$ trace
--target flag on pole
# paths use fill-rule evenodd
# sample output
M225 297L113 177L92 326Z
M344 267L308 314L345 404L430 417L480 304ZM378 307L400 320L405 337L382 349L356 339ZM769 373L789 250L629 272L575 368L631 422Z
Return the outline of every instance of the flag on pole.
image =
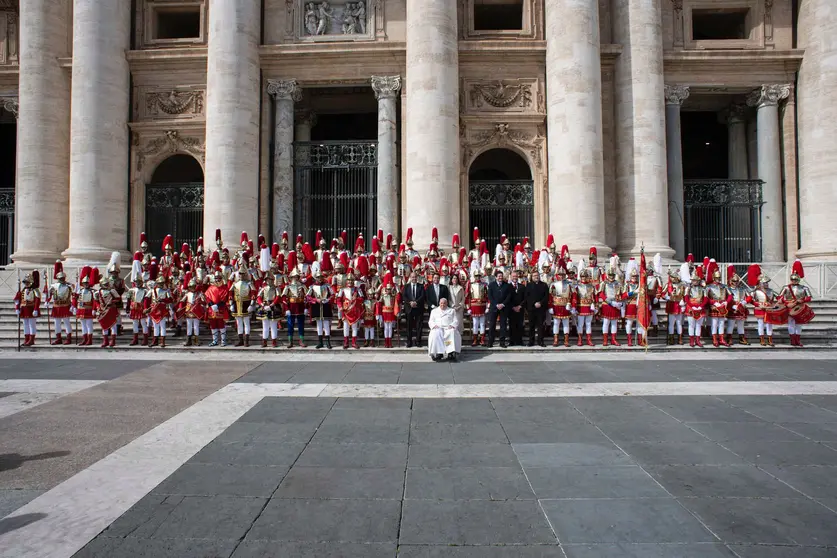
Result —
M643 246L641 249L639 268L639 293L637 307L637 315L638 325L647 332L650 325L650 309L648 301L648 291L647 269Z

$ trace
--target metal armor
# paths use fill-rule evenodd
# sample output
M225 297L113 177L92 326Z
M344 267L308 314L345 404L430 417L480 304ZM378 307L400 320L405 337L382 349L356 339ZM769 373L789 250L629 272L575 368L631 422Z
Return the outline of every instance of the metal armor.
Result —
M248 311L253 292L253 286L251 282L247 280L239 280L233 284L233 296L235 303L235 311L233 312L233 316L238 317L244 317L248 315L249 311Z
M607 281L602 283L600 287L600 292L605 294L605 302L608 303L621 300L622 288L621 284L617 281Z
M579 303L583 306L589 306L593 304L595 299L596 293L596 289L592 284L584 283L579 283L576 288L578 295L579 299Z
M786 286L783 290L782 294L785 298L790 299L795 299L801 301L812 296L810 289L807 286L790 284Z
M304 303L305 291L305 286L301 283L297 283L295 284L289 284L285 286L282 296L288 298L288 303L293 304Z
M552 306L564 306L571 302L572 294L572 283L566 279L561 281L555 281L550 285L549 292L551 299Z
M470 283L469 289L470 299L471 303L480 302L487 302L488 298L488 290L486 285L481 281L475 281Z
M72 295L72 289L70 285L66 283L54 283L49 290L49 297L55 306L70 306Z
M703 302L703 300L706 295L706 288L701 285L692 285L687 289L687 294L689 298L693 305L697 305Z
M753 301L755 306L759 308L770 308L775 304L776 298L776 293L772 289L759 287L753 293Z
M671 302L678 303L682 301L685 297L686 293L686 285L681 282L676 283L671 283L669 290L669 299Z
M633 305L638 304L638 301L640 286L638 283L634 283L629 281L624 286L622 291L625 296L627 305Z
M711 302L722 302L726 300L728 295L728 291L726 286L722 284L718 283L714 283L709 285L705 288L705 293L708 298Z

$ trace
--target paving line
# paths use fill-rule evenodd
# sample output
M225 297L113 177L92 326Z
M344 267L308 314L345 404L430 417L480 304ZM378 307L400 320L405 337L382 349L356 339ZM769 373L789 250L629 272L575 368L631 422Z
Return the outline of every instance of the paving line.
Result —
M0 380L0 392L9 392L13 394L0 399L0 418L4 418L49 402L65 395L71 394L103 383L103 381L93 380L43 380Z

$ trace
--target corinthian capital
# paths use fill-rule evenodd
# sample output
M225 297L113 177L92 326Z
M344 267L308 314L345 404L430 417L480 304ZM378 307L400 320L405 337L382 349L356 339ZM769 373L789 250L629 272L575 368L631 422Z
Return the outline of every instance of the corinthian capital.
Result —
M690 90L689 86L675 85L665 85L664 90L665 100L667 105L681 105L690 96Z
M764 106L776 106L780 101L789 97L792 86L789 84L767 84L751 92L747 98L747 104L752 107L760 108Z
M0 97L0 107L14 115L17 120L19 113L19 104L18 97L14 96L7 96L3 97Z
M267 92L276 100L292 100L298 103L302 98L302 90L298 85L295 79L291 79L287 80L268 80Z
M394 76L371 76L371 84L377 100L385 98L393 98L397 96L401 88L402 84L401 76L398 75Z
M723 114L725 118L727 126L728 125L736 123L740 123L746 121L746 111L748 110L746 105L739 103L734 103L725 110Z

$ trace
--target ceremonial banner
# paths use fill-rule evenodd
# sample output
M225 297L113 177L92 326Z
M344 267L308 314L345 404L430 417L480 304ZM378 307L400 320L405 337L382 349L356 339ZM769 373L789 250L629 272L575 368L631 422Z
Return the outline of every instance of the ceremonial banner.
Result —
M642 247L639 268L639 293L637 307L637 317L638 325L647 332L650 325L650 311L648 293L648 285L646 261L644 253L644 249Z

